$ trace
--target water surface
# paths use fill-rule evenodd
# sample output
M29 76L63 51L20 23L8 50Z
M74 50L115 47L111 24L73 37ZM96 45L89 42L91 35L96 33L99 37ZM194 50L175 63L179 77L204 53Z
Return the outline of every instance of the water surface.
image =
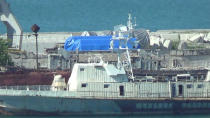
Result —
M12 10L22 27L25 32L29 32L31 26L36 23L41 27L40 31L45 32L75 31L94 30L112 30L114 25L122 24L126 24L127 16L129 12L137 19L138 28L144 28L152 30L165 29L201 29L210 28L210 13L209 15L210 7L210 0L7 0L10 4ZM5 32L5 28L0 23L0 32Z

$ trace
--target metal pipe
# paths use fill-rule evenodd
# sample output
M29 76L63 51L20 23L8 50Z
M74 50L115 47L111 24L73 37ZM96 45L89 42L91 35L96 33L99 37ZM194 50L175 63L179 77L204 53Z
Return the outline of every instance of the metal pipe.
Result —
M39 69L38 60L38 42L37 37L38 39L38 35L39 34L35 33L36 41L36 66L37 64L36 69L38 70Z

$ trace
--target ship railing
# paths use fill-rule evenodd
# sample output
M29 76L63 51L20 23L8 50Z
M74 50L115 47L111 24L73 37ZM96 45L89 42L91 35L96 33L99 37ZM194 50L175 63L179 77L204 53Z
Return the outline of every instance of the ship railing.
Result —
M53 91L51 90L51 86L47 85L34 85L30 86L0 86L0 94L10 95L17 96L21 95L32 96L50 96L54 97L58 96L69 97L74 97L79 98L77 97L88 98L108 98L112 99L117 98L137 98L135 99L142 98L169 98L169 94L168 92L156 93L148 92L140 93L136 91L131 92L133 91L126 92L123 94L117 91L63 91Z
M29 86L25 85L27 86L0 86L0 89L13 90L28 90L43 91L48 91L52 88L51 87L50 85L27 85Z
M37 96L54 97L72 98L90 98L107 99L115 99L119 98L126 99L138 99L142 98L146 99L151 98L157 98L155 99L162 98L168 98L168 93L160 93L162 94L156 93L143 93L140 95L135 95L135 96L130 94L128 95L125 93L124 95L120 95L120 93L118 92L111 91L107 92L97 91L62 91L52 91L46 90L48 91L42 90L39 91L35 90L31 90L29 91L24 89L24 90L17 89L15 88L10 89L3 88L5 89L0 89L0 95L20 96ZM166 95L163 95L164 94Z
M157 92L159 93L151 92L146 92L140 93L133 91L135 92L124 92L126 93L122 95L122 93L120 96L120 92L112 91L78 91L73 93L77 96L74 97L91 98L108 98L112 99L117 98L131 98L136 99L134 98L138 99L141 98L145 99L150 98L164 98L168 99L179 98L210 98L210 90L209 92L205 91L207 92L189 92L184 94L180 96L179 95L175 96L171 96L170 92ZM70 91L69 94L71 94Z
M129 91L122 93L121 93L118 91L63 91L52 91L50 85L32 85L30 86L0 86L0 94L11 95L19 95L18 93L21 89L23 94L25 95L29 95L48 96L52 96L75 97L94 98L146 98L144 99L149 98L210 98L210 90L208 89L204 89L201 91L184 91L182 95L174 95L174 96L169 92L151 92L143 91L143 92L139 90L140 91Z
M120 92L112 91L79 91L77 92L81 97L90 98L98 98L96 97L105 98L169 98L170 96L169 97L169 92L153 93L140 93L135 91L133 92L125 92L124 94L120 94Z
M210 98L210 91L203 91L201 92L188 92L184 93L185 94L179 97L193 98Z

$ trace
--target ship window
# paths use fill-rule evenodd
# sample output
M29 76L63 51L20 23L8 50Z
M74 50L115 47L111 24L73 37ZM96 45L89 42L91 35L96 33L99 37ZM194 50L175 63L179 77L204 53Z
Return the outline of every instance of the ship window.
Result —
M178 91L179 89L179 94L177 95L182 96L184 91L183 90L183 85L179 85L178 88L179 88Z
M108 88L109 86L109 84L104 84L104 88Z
M192 84L188 84L187 87L188 88L193 88L193 85Z
M87 83L82 83L81 86L82 88L87 86Z
M124 96L124 86L119 86L120 92L120 96Z
M80 68L80 71L84 71L84 68Z
M203 88L204 85L203 84L199 84L198 83L197 88Z

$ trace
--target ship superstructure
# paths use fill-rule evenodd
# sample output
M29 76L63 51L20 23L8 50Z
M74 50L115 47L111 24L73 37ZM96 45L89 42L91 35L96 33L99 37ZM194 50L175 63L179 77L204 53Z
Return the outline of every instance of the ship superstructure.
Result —
M209 76L205 79L206 81L197 80L192 78L188 75L180 75L175 79L170 81L160 82L153 81L150 77L145 76L147 81L136 82L129 80L124 69L120 67L120 69L113 65L108 64L102 61L99 62L75 64L70 78L66 86L64 79L57 74L51 86L38 85L30 86L0 86L0 105L2 114L25 115L31 114L36 115L40 114L47 115L51 115L55 114L60 115L84 115L121 114L136 114L159 113L193 113L207 113L210 109L210 89Z

